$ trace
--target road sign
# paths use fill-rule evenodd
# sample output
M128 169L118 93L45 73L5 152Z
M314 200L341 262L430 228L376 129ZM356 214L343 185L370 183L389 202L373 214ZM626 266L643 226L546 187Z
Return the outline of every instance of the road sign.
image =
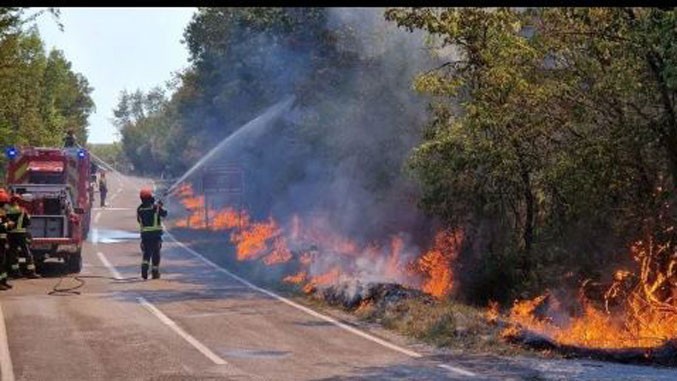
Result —
M240 194L244 194L244 173L241 167L233 165L226 165L228 166L211 167L206 169L202 177L202 188L205 193Z

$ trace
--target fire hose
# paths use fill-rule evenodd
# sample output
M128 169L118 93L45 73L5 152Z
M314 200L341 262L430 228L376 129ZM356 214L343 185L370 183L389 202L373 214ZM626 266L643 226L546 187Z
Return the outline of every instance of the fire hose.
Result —
M76 275L74 276L61 276L59 280L47 294L51 296L81 295L81 292L77 290L81 288L86 284L85 279L107 279L117 283L131 283L140 281L142 279L139 276L123 278L119 278L111 276L93 275ZM74 286L61 288L59 287L64 280L65 279L73 279L79 283Z

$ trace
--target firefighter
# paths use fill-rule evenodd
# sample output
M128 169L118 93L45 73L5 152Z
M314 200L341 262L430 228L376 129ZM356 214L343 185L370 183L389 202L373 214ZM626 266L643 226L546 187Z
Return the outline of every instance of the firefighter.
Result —
M77 143L75 138L73 129L69 129L66 135L63 140L64 142L64 147L68 148L75 147Z
M9 229L8 234L8 244L9 242L8 257L11 267L10 271L12 277L20 277L19 267L19 252L22 252L26 260L26 277L31 279L40 278L36 271L34 259L29 247L29 243L30 237L26 228L30 225L30 215L19 203L22 199L19 194L15 194L10 197L10 204L6 206L6 214L10 221L12 221L14 226Z
M159 266L160 262L160 252L162 244L162 237L163 231L161 219L167 217L167 211L163 208L163 204L160 200L156 203L151 190L143 188L140 192L141 205L137 209L137 221L139 222L141 239L141 248L143 255L141 270L142 279L147 279L149 266L152 263L151 271L153 280L160 278Z
M8 267L9 263L7 259L7 231L14 224L7 218L4 207L9 201L9 196L3 188L0 188L0 290L7 290L13 288L8 282Z
M107 194L108 190L107 186L107 182L104 171L100 172L98 187L99 185L100 199L100 207L104 207L106 206L105 201Z

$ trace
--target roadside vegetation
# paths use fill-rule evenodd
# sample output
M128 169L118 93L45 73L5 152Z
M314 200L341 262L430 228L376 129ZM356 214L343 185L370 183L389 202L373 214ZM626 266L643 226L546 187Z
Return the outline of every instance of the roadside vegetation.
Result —
M166 86L146 92L123 92L115 115L127 156L139 173L182 173L212 147L269 106L292 94L298 98L293 112L239 148L225 152L221 161L246 167L245 194L230 210L225 197L207 206L197 183L184 189L183 205L190 210L180 226L225 233L230 228L238 261L261 261L265 266L252 265L254 280L292 282L307 294L342 283L362 282L358 289L368 294L394 279L439 299L427 304L424 298L405 298L385 307L369 302L351 312L435 344L491 348L497 339L496 329L479 317L491 302L503 312L511 306L512 337L527 337L537 331L551 347L586 353L586 347L605 357L607 348L660 348L674 339L677 284L675 192L677 174L677 12L672 8L395 8L380 10L252 8L200 8L185 30L192 65ZM200 223L203 208L221 217L222 231ZM234 223L234 208L246 209L246 224Z
M62 51L54 49L47 51L34 24L35 17L53 17L58 24L58 11L54 10L42 13L30 12L24 8L6 8L0 8L0 145L3 149L9 145L60 146L66 131L72 129L80 143L87 142L87 133L88 117L94 109L94 104L90 96L92 91L86 78L72 69L70 61L65 57ZM0 158L0 175L4 179L5 158L3 154Z

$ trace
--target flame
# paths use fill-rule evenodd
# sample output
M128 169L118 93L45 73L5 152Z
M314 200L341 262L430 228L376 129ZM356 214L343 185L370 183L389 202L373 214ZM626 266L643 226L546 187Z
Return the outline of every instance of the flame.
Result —
M241 260L256 259L266 252L267 247L268 249L267 241L279 234L279 230L274 220L270 219L268 221L259 223L253 223L238 231L231 234L231 241L236 245L237 259Z
M463 236L463 232L459 229L454 231L441 231L436 234L433 248L420 257L418 261L418 265L420 269L427 277L422 286L423 291L437 297L442 297L448 295L453 287L453 273L451 266L458 255Z
M613 275L613 281L604 294L604 306L597 306L583 296L579 302L582 311L579 316L568 316L560 322L554 322L553 315L567 315L560 311L557 305L548 306L550 295L545 294L531 300L517 301L511 309L509 320L514 325L502 333L506 338L519 332L519 326L550 338L561 344L594 348L652 348L677 337L677 252L670 241L665 244L657 244L652 237L644 241L637 241L631 248L631 253L638 266L636 273L623 269L616 270ZM670 233L673 229L669 226L664 233Z
M292 253L288 248L284 239L285 238L279 238L274 240L272 252L263 259L263 262L267 265L271 265L289 262L293 257Z
M500 310L499 303L495 301L490 300L484 316L487 321L491 324L495 324L497 323L500 316Z
M316 289L321 286L326 286L336 284L339 279L341 274L341 270L337 267L333 267L333 268L326 272L322 274L312 277L308 283L302 289L307 293L311 293Z
M292 272L283 277L282 282L299 285L305 292L313 292L320 287L325 287L350 278L365 279L387 282L397 282L407 287L418 288L437 297L447 296L453 285L452 263L456 259L463 237L462 230L437 233L433 247L422 255L408 247L403 235L396 234L381 242L360 242L339 234L329 226L327 217L321 215L305 216L293 215L288 224L281 226L271 217L263 221L254 221L246 211L227 207L216 210L208 207L209 224L205 224L205 200L203 196L195 196L190 185L184 184L176 192L188 215L175 221L175 226L200 230L227 231L236 249L236 258L241 261L259 261L268 266L284 264Z
M295 284L300 284L306 281L307 277L307 273L304 271L302 271L298 273L293 275L289 275L284 278L283 277L283 282Z

